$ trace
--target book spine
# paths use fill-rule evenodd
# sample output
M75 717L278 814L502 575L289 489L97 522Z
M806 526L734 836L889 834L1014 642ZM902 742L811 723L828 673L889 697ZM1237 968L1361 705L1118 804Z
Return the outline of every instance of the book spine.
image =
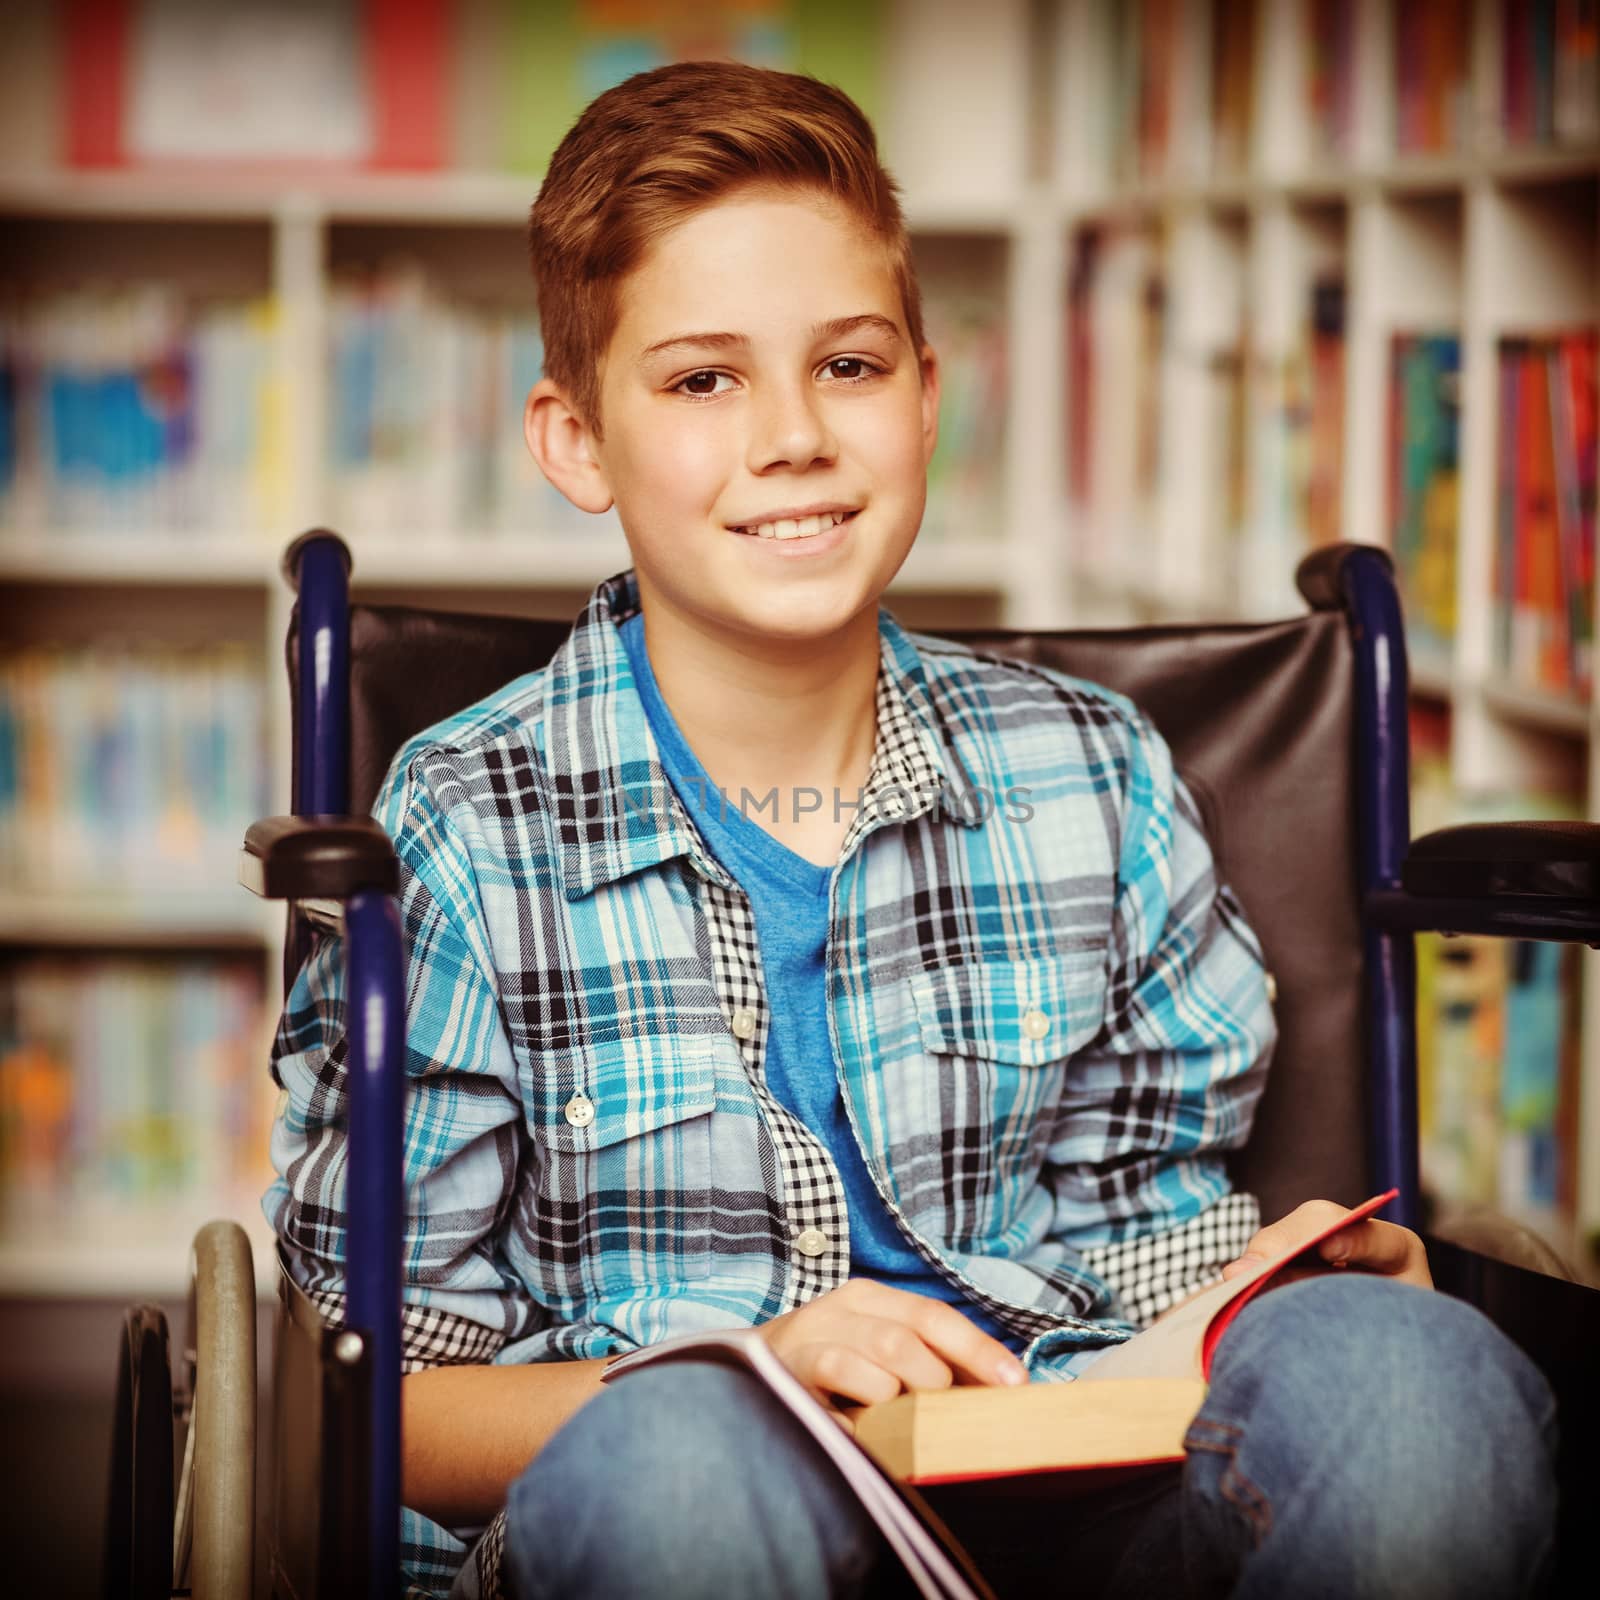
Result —
M1562 143L1583 144L1600 140L1600 0L1558 0L1556 7L1554 61L1555 82L1553 92L1553 137Z

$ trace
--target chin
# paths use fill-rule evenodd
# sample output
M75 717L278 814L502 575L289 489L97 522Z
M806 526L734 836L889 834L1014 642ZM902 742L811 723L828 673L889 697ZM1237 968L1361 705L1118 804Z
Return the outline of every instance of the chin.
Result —
M876 613L877 603L888 580L881 584L860 575L853 580L816 584L775 585L765 593L747 593L731 598L730 610L737 613L748 630L766 637L794 640L827 638L845 629L864 612Z

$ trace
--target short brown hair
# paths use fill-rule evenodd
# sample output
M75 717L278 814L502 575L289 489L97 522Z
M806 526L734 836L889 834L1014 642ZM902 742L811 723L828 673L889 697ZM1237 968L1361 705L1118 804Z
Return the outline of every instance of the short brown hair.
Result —
M530 215L528 237L543 334L545 369L584 421L599 432L599 367L619 316L618 287L656 239L697 211L742 187L763 185L825 192L851 210L887 249L914 350L923 344L920 296L897 186L879 161L872 124L847 94L812 77L722 61L686 61L638 74L598 96L582 113L556 150Z

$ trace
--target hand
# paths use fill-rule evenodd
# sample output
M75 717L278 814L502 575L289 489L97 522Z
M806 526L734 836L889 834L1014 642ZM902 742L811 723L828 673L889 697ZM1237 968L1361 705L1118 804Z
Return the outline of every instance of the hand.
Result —
M904 1390L944 1388L958 1382L990 1385L1026 1383L1026 1369L1008 1350L950 1304L867 1279L849 1279L845 1284L758 1327L757 1332L797 1378L844 1422L835 1400L867 1404L892 1399Z
M1423 1242L1412 1230L1369 1217L1325 1239L1316 1248L1313 1259L1335 1268L1353 1268L1391 1277L1426 1288L1434 1287ZM1324 1199L1305 1202L1282 1219L1256 1232L1239 1259L1222 1267L1223 1278L1231 1278L1257 1262L1281 1257L1350 1210ZM1275 1278L1273 1282L1288 1282L1317 1273L1321 1266L1294 1266Z

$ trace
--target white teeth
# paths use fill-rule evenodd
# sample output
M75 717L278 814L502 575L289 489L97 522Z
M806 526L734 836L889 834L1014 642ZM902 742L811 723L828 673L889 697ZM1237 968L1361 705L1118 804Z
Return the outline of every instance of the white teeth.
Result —
M765 539L790 539L814 536L844 521L849 513L838 512L820 514L798 519L783 519L750 525L741 530Z

